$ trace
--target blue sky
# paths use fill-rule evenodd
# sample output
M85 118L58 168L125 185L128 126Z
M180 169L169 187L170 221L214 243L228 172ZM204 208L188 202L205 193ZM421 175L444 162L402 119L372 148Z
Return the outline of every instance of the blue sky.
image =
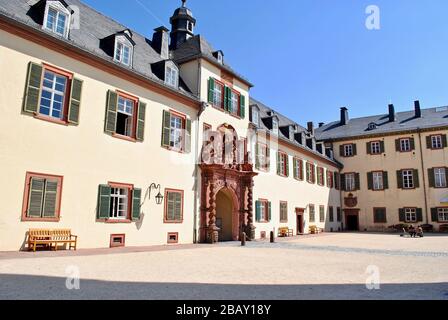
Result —
M197 19L196 33L204 35L215 48L224 51L226 62L256 85L251 92L252 96L264 102L280 112L303 125L308 121L327 122L338 119L340 106L348 106L351 118L386 113L388 103L393 102L398 111L411 110L414 99L419 99L424 108L448 104L448 29L445 15L448 10L448 0L423 1L419 0L251 0L188 0L187 4ZM169 26L169 18L175 9L180 6L181 0L125 0L125 7L122 0L83 0L89 5L148 37L152 37L152 30L161 25ZM367 15L365 11L368 5L377 5L380 10L381 30L368 30L365 26Z

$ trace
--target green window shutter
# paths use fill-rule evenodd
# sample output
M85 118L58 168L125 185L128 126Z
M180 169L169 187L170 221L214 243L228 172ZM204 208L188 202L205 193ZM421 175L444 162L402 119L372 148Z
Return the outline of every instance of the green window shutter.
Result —
M360 175L359 173L355 173L355 188L356 190L360 190Z
M434 222L438 222L438 208L431 208L431 213L432 221Z
M185 138L185 144L184 148L186 153L190 153L191 151L191 127L192 123L190 119L186 119L186 123Z
M353 151L353 155L356 156L357 154L357 144L352 144Z
M182 195L180 192L176 192L175 194L174 192L174 211L175 221L181 221L182 219Z
M24 113L37 113L39 108L39 101L41 88L43 68L42 66L34 63L30 61L28 68L28 72L25 93L23 109Z
M417 218L417 222L423 222L423 212L422 208L417 208L416 212Z
M208 96L208 102L212 104L213 104L213 100L214 92L215 82L213 78L209 78L208 83L209 87Z
M399 211L399 221L402 222L406 222L405 211L405 209L404 208L400 208Z
M132 220L134 221L138 221L140 218L141 206L141 202L142 190L140 189L134 189L132 193Z
M256 222L260 222L261 220L261 203L260 201L256 201Z
M79 124L80 109L82 92L83 81L78 79L74 78L71 83L71 94L68 112L68 121L70 124L77 125Z
M373 190L373 174L372 172L368 172L367 174L368 186L368 190Z
M246 105L245 100L246 102L246 98L245 96L241 94L240 97L240 117L243 119L245 119L246 109Z
M414 138L410 138L410 144L411 150L415 150L415 139Z
M56 217L56 203L57 199L58 183L57 181L52 181L46 180L45 185L44 201L43 210L42 216L48 218L52 218Z
M44 196L45 180L40 178L31 178L30 184L29 199L28 204L27 217L33 218L42 216L42 208Z
M171 126L170 121L171 123L171 117L170 112L164 110L163 112L162 129L162 146L165 147L169 147L170 145L170 136Z
M316 183L316 169L317 171L316 165L312 164L311 167L312 169L312 173L313 183Z
M229 98L229 94L231 91L229 87L225 86L224 89L224 110L228 111L229 109L230 100Z
M97 218L100 219L108 219L109 217L110 211L111 189L108 185L100 185L99 188L98 196L97 213Z
M371 142L367 142L366 145L366 152L367 154L371 154Z
M259 148L259 144L257 142L255 145L255 165L256 169L260 170L260 158L259 160L260 155L259 152L260 152Z
M116 132L117 113L118 103L118 95L116 92L109 90L108 93L107 103L106 110L105 131L107 133L111 134Z
M342 191L346 191L345 180L345 174L341 174L340 177L340 187Z
M413 170L413 172L414 184L415 188L419 188L420 187L419 178L418 170Z
M399 152L401 151L400 139L396 139L395 141L396 151Z
M137 120L136 137L137 141L143 142L142 141L144 140L145 122L146 114L146 110L147 106L146 103L140 102L139 101L138 108L138 116Z
M435 173L433 168L429 168L431 169L428 169L428 175L429 183L429 187L434 188L435 186Z
M428 149L432 149L432 141L431 136L427 136L426 139L427 150Z
M289 157L290 156L286 155L286 176L289 177Z
M389 184L388 173L389 172L385 171L383 173L383 184L384 190L387 190L389 188Z
M380 141L380 149L381 153L384 153L385 151L385 145L384 141Z
M268 221L270 222L272 218L272 203L270 202L268 202Z
M397 186L399 189L403 189L403 183L402 172L403 171L399 170L397 172Z
M344 145L342 145L339 147L340 151L340 156L343 157L344 157Z
M280 158L281 156L279 152L277 152L277 174L281 175L279 174L281 173Z
M296 180L297 179L299 178L297 174L298 170L297 171L298 167L297 169L298 165L298 162L296 158L293 158L293 176Z
M269 171L270 169L270 148L268 145L266 148L266 155L267 153L266 158L267 158L266 161L266 170Z
M447 135L442 135L442 144L444 148L447 148L448 146L448 142Z

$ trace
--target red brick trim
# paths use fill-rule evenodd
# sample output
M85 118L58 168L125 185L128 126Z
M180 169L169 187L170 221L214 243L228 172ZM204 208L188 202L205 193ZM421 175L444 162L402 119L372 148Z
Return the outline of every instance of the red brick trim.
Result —
M169 232L167 236L167 243L170 244L178 244L179 242L179 233L177 232ZM174 238L176 239L173 239Z
M110 237L110 248L125 247L125 234L111 234ZM121 243L116 243L114 240L116 239L120 239L121 241Z

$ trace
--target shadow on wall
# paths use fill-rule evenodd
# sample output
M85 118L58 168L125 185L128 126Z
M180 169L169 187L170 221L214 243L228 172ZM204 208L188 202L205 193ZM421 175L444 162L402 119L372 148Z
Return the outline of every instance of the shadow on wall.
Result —
M77 299L86 300L97 299L116 300L200 300L204 299L211 300L296 300L321 299L325 300L344 299L377 300L388 299L402 300L407 299L424 300L428 299L439 300L448 300L448 283L398 284L383 284L380 290L368 290L364 284L354 285L242 285L195 284L187 283L147 283L115 282L91 280L80 280L80 290L66 290L66 278L20 275L14 275L2 274L0 278L0 300L24 300L36 298L35 292L39 292L39 299L46 300L73 300Z

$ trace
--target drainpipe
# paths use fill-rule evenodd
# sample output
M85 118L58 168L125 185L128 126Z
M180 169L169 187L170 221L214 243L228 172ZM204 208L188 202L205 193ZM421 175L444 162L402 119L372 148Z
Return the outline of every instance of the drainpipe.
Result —
M424 199L425 205L425 214L426 224L429 224L429 216L428 211L429 213L428 206L427 192L426 183L426 173L424 164L423 151L422 138L421 134L421 130L422 129L418 128L418 132L420 149L421 164L423 180Z
M198 196L199 188L199 183L200 179L199 174L199 165L200 157L199 153L200 131L200 119L201 115L205 108L205 103L202 103L201 108L198 113L197 120L196 134L195 138L196 142L195 144L194 165L195 166L194 173L195 180L194 187L194 226L193 243L196 244L198 243L198 212L199 204L198 206L199 194ZM201 72L202 64L200 59L198 59L198 82L197 94L199 98L201 95Z

